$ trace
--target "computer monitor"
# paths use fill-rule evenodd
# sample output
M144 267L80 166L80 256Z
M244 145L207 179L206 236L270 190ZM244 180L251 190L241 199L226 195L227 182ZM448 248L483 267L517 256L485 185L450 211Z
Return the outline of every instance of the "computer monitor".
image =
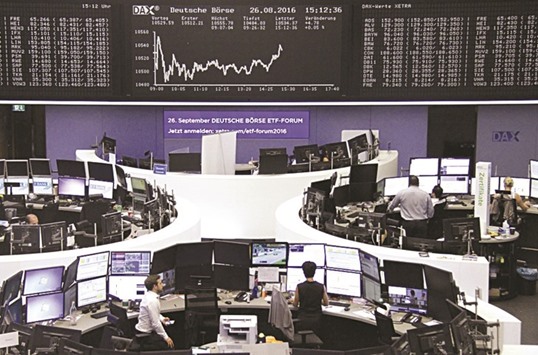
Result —
M59 353L65 355L91 355L93 347L88 345L83 344L79 342L73 341L69 339L65 339L61 338L59 343L58 350Z
M29 158L31 176L34 178L34 177L38 177L51 176L50 161L49 159L45 159L31 158L30 160Z
M169 153L168 165L170 172L201 172L201 153Z
M470 175L470 158L441 158L440 160L439 175Z
M333 295L352 297L361 297L361 274L357 272L352 272L341 270L325 269L326 277L326 285L327 293Z
M319 152L319 148L317 144L309 144L311 145L295 146L294 149L294 154L295 160L297 164L302 163L308 163L315 160L319 161L320 156Z
M454 346L457 354L476 354L476 349L475 341L472 336L472 332L469 320L465 311L462 311L450 321L450 327L452 335Z
M287 263L287 253L288 247L287 243L282 242L276 243L259 243L255 242L251 244L251 265L255 267L258 266L269 266L286 267Z
M444 241L448 243L453 242L466 242L469 238L472 240L480 240L481 238L480 221L478 217L474 217L470 218L453 218L443 219L443 231Z
M443 252L443 242L432 239L422 238L418 238L407 236L402 239L402 248L406 250L410 250L428 252L439 252L439 253Z
M363 227L369 230L384 230L386 226L386 213L368 212L359 212L358 219L357 223L359 227Z
M47 348L56 342L57 343L61 339L69 339L76 342L80 341L81 337L81 331L79 330L61 327L49 326L41 325L39 324L35 326L34 333L31 340L30 345L30 350L33 354L37 348ZM60 352L59 354L65 355L64 353Z
M409 180L408 177L393 177L391 178L385 178L384 181L383 195L386 196L395 196L398 192L407 188L409 184Z
M107 288L107 276L102 276L97 278L82 280L84 281L77 281L76 285L77 289L77 308L80 308L104 302L107 300L108 289Z
M146 196L144 195L137 195L135 194L132 198L132 200L133 210L138 213L143 214L144 212L144 205L146 201Z
M147 183L145 179L131 176L131 184L133 193L142 195L147 196Z
M146 288L144 282L148 275L110 275L108 282L108 294L116 297L122 300L129 300L142 299L146 292Z
M151 200L144 203L144 210L143 212L144 216L144 220L147 224L152 223L150 227L155 225L159 225L160 219L160 211L159 200L156 198Z
M538 179L538 160L534 160L532 158L529 162L529 168L530 174L529 174L531 179Z
M534 198L538 198L538 180L532 179L531 178L530 187L530 197Z
M32 192L37 195L52 195L54 194L53 183L52 177L42 177L34 176L32 180Z
M350 167L350 171L349 182L350 184L357 183L377 183L377 176L378 164L362 164L360 165L354 165Z
M110 212L112 213L107 213L101 216L101 221L102 233L104 237L112 236L117 235L122 233L122 219L121 212Z
M367 202L375 200L375 196L377 192L377 185L374 181L370 183L353 183L349 184L349 201L354 202Z
M422 264L404 262L388 260L383 260L383 268L384 280L386 285L419 289L423 289L424 287L423 271Z
M390 310L394 312L406 312L424 315L427 313L428 305L427 290L420 288L412 288L395 286L389 285L388 287L389 303L391 306Z
M226 241L215 240L214 245L214 263L219 264L231 265L240 266L250 266L250 245L247 243L234 242Z
M353 156L359 154L360 152L367 151L369 145L368 141L368 137L366 133L363 133L352 138L347 141L347 144L349 148L350 156Z
M512 188L512 192L514 192L524 197L529 197L530 195L530 179L526 178L518 177L512 177L512 179L514 183ZM503 176L499 178L501 187L499 188L504 189L504 185L503 184L505 177Z
M24 275L23 290L23 295L30 295L42 293L57 292L62 290L62 282L64 271L64 266L57 266L51 267L30 270L26 270Z
M106 276L108 272L109 258L110 253L107 251L93 254L78 256L77 267L77 273L76 280L79 281L102 276Z
M26 317L25 321L27 324L32 323L60 319L64 317L64 295L62 291L53 293L31 296L26 297Z
M77 271L78 267L78 259L77 257L74 261L69 264L65 270L63 281L63 287L64 291L72 285L76 280Z
M132 157L126 156L122 156L122 165L130 167L133 167L138 168L138 163L137 159Z
M440 353L453 354L453 348L451 336L448 324L439 324L437 325L411 329L410 328L407 332L411 352L418 355Z
M434 186L438 185L439 181L437 176L420 176L419 179L419 188L429 194L432 192ZM441 185L443 188L444 189L444 185Z
M60 176L58 179L58 194L62 197L68 197L66 198L75 197L86 197L86 182L85 178L75 177Z
M161 294L162 295L166 295L171 294L176 292L176 281L175 268L170 269L166 270L157 273L161 278L163 285L163 290Z
M11 237L13 243L18 245L21 252L40 252L40 225L22 225L12 225L12 232Z
M20 324L24 324L23 313L23 306L22 297L18 297L7 304L5 309L3 323L8 326L13 323Z
M321 152L323 157L328 159L329 163L332 159L333 162L336 161L349 158L348 150L347 147L346 142L337 142L333 143L326 144L320 147Z
M43 249L52 248L60 250L62 247L66 247L67 239L67 229L65 220L58 222L54 222L45 224L41 224L41 239Z
M439 158L411 158L409 168L409 175L423 176L427 176L438 175L439 165Z
M86 178L86 170L84 161L68 160L63 160L59 159L55 162L57 162L58 176Z
M311 261L315 263L317 267L321 268L325 267L325 244L295 243L290 243L288 247L289 248L288 255L288 267L301 267L305 261Z
M342 185L344 186L335 187L333 191L333 197L334 205L340 207L342 207L348 204L350 200L349 193L349 185Z
M114 182L114 165L109 163L94 162L88 161L88 178L103 181Z
M259 156L276 155L286 155L287 157L287 151L285 147L280 147L282 148L260 148L259 151Z
M361 250L359 252L360 265L362 273L367 276L380 283L380 276L379 259L376 257Z
M102 153L104 154L115 153L116 151L116 140L110 137L106 137L106 133L102 138L100 143L102 147Z
M124 170L121 166L117 165L115 165L115 169L117 181L117 184L125 189L127 189L127 184L126 175Z
M114 196L114 184L113 182L97 180L90 179L88 183L88 196L102 195L103 198L112 200Z
M331 179L324 179L326 180L315 181L311 182L310 187L317 190L325 192L327 196L328 196L331 191L332 188L332 184Z
M30 193L29 184L29 177L7 177L4 181L4 185L7 195L27 195Z
M151 267L151 274L160 273L171 269L175 269L176 264L176 260L177 248L175 244L171 246L154 252L153 255Z
M147 275L150 273L151 259L151 251L131 251L127 252L115 251L111 251L110 256L111 263L110 270L110 275Z
M177 245L176 260L176 266L185 266L208 265L212 264L214 242L201 242L199 243L181 243Z
M445 194L469 194L469 180L468 176L440 176L440 184L442 187Z
M287 291L295 291L298 284L306 281L302 268L298 267L287 267L286 288ZM322 284L325 284L325 269L318 268L315 273L314 280Z
M371 302L379 302L382 296L381 285L380 283L362 275L361 282L361 286L362 288L361 293L363 298Z
M288 169L288 156L284 154L278 155L261 155L259 159L259 169L258 174L283 174L287 173Z
M5 282L3 288L2 302L2 306L6 305L18 297L21 286L23 275L23 271L20 271L15 274L9 277Z
M28 177L29 175L28 161L26 160L5 160L5 173L6 177Z
M330 268L348 270L359 272L361 269L361 264L359 254L359 249L350 247L345 247L330 245L325 246L326 267Z
M223 265L217 264L213 266L214 277L215 283L215 287L227 290L240 290L247 291L250 289L249 284L249 266L245 266Z
M449 322L452 318L448 307L446 301L448 299L455 303L457 302L457 289L451 272L428 265L423 265L426 284L426 288L428 291L428 315L439 321L445 322Z

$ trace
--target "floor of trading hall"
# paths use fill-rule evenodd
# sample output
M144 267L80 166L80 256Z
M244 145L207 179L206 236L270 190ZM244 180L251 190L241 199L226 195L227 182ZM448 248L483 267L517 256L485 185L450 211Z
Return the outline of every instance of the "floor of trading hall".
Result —
M538 308L538 294L532 295L519 295L512 299L504 301L492 302L494 305L506 311L521 320L521 344L532 345L538 345L538 319L536 316L536 311Z

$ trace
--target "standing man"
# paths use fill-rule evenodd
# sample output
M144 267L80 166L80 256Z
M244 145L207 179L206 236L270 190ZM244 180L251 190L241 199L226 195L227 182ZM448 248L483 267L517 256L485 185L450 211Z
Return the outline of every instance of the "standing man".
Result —
M163 317L160 313L160 304L159 295L163 290L163 284L159 275L149 275L144 282L147 291L140 305L140 312L138 318L138 322L135 327L136 331L139 333L151 334L147 337L141 339L143 350L165 350L174 348L174 342L168 335L163 327L171 320L167 317Z
M413 175L409 177L409 188L399 191L391 202L388 207L387 212L392 212L396 207L400 206L400 213L403 220L402 225L406 232L406 236L425 238L427 235L427 222L429 218L433 217L434 211L432 200L429 194L419 188L419 178Z

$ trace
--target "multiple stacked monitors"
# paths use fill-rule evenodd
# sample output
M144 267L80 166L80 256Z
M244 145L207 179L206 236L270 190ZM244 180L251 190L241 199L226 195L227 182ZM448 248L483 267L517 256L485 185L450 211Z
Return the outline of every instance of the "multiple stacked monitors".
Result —
M470 158L411 158L409 168L409 175L414 175L419 176L420 188L427 192L431 192L432 188L439 183L443 188L445 193L450 194L467 194L469 191L469 182L470 162Z
M109 258L109 251L89 255L79 256L77 263L77 273L76 280L79 281L101 276L106 276L108 272Z
M360 250L360 266L363 274L369 277L378 282L380 282L380 278L379 259L376 257Z
M146 288L144 284L147 275L123 275L110 275L108 282L108 294L112 295L122 300L129 300L142 299L146 291Z
M84 197L86 194L86 189L85 178L60 176L58 179L58 194L63 197Z
M293 243L289 244L288 267L301 267L305 261L311 261L320 266L325 265L325 244L297 244Z
M325 249L326 253L326 268L343 269L357 272L361 271L361 263L359 255L359 250L356 248L352 248L335 246L331 246L327 245Z
M26 297L26 324L31 323L59 319L64 317L64 296L63 292L57 292L46 294Z
M352 272L345 270L334 270L327 268L326 271L326 285L327 293L351 297L361 297L361 274L356 272Z
M287 255L288 247L287 243L252 243L251 251L252 253L251 262L252 260L252 266L276 266L285 267L287 263Z
M295 291L298 284L305 281L305 277L302 268L298 267L290 267L287 269L286 288L287 291ZM318 267L314 276L314 280L320 283L325 284L325 269Z
M53 267L30 270L26 271L24 276L23 291L23 295L30 295L44 293L57 292L62 290L62 285L64 270L64 266L56 266L58 267Z
M409 175L424 176L437 176L439 167L439 158L411 158L409 166Z
M50 163L49 159L37 159L29 159L31 175L32 175L32 185L33 193L40 195L53 195L53 186L51 174Z

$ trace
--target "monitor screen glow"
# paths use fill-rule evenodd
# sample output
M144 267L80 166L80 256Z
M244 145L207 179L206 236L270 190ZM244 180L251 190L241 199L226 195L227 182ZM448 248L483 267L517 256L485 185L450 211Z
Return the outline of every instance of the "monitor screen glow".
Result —
M59 319L64 317L64 296L63 292L58 292L49 294L27 297L26 300L26 323L33 323L42 321Z
M336 246L329 245L325 246L326 260L326 267L329 268L342 269L356 271L360 271L360 267L361 265L359 255L359 249L355 248L342 247Z
M75 177L58 177L58 194L61 196L70 196L85 197L85 185L86 183L85 178Z
M83 280L96 277L103 276L107 275L109 262L109 251L100 253L88 255L78 257L77 274L77 281Z
M444 191L443 192L447 194L469 194L469 183L468 176L440 176L440 184Z
M440 165L440 169L439 171L440 175L469 175L470 159L468 158L441 158Z
M383 195L386 196L394 196L400 191L407 188L408 187L409 179L408 177L394 177L390 178L386 178L384 181L384 190Z
M109 276L109 284L108 293L117 297L123 300L129 300L142 299L146 291L145 287L144 282L147 276L146 275L142 276L126 275L121 276L115 275Z
M252 255L252 266L278 266L285 267L287 262L287 249L288 247L286 243L252 243L251 251Z
M144 251L122 252L112 251L110 256L111 260L111 270L110 268L111 275L127 275L136 274L147 275L150 273L151 259L151 251Z
M526 178L516 177L512 177L512 178L514 182L512 189L512 191L522 196L526 197L530 196L530 179ZM503 176L504 177L499 177L499 182L500 186L499 189L503 190L504 188L504 181L505 177Z
M26 270L24 278L23 295L30 295L39 293L54 292L62 290L62 282L64 271L64 266L58 266L56 267L44 268L40 269Z
M363 276L362 279L362 297L367 300L370 301L374 301L378 302L381 298L381 285L380 283L369 278Z
M298 284L306 281L302 268L298 267L294 268L287 268L286 289L288 291L295 291ZM325 282L325 269L317 269L314 276L314 280L322 284L326 283Z
M431 193L434 186L438 185L438 177L436 176L420 176L419 179L419 188L428 193Z
M48 177L33 177L32 182L32 189L34 194L41 195L53 195L53 183L52 178Z
M361 297L361 277L360 273L355 273L343 271L327 269L326 272L326 283L327 293L337 295L353 297Z
M533 179L538 179L538 160L530 160L529 164L530 168L530 178Z
M409 175L423 176L432 175L438 175L439 162L439 158L411 158L410 162L409 171Z
M301 267L303 263L307 261L311 261L315 263L319 267L325 267L325 248L324 244L289 244L288 266L293 267Z
M491 177L490 180L490 190L489 194L491 195L495 194L495 190L499 190L499 177ZM475 194L476 196L476 178L471 178L470 189L470 194L474 196Z
M78 308L86 306L103 302L107 300L107 276L98 277L98 278L81 281L78 281L76 285L77 287L77 306Z
M391 306L391 311L402 312L409 312L417 314L426 314L427 310L427 289L418 289L392 286L388 286L389 299L389 303Z
M378 258L362 251L360 251L360 262L362 273L376 281L380 282L379 262Z
M531 178L530 196L530 197L534 198L538 198L538 180L532 179Z

